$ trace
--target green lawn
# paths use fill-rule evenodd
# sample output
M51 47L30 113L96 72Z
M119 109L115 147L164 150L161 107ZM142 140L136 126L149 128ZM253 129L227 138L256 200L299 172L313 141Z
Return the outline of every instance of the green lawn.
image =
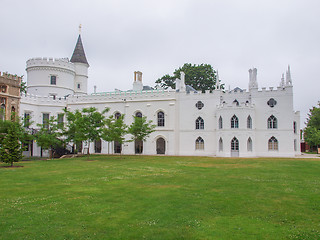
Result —
M240 159L197 157L118 156L92 156L91 161L81 158L50 160L39 160L16 163L25 167L15 168L0 168L0 239L160 239L320 239L320 159Z

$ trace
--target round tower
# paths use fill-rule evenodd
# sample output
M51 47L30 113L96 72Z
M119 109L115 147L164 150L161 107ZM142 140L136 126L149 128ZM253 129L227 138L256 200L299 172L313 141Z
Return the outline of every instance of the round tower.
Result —
M56 59L50 58L33 58L28 60L26 64L27 78L27 82L28 84L27 89L28 93L35 95L47 96L51 96L54 98L58 97L62 97L74 94L74 81L76 73L75 72L75 66L66 58L60 58Z
M89 66L84 50L82 43L81 36L80 33L72 56L70 61L74 64L75 73L74 86L74 94L79 95L83 94L87 94L88 71Z

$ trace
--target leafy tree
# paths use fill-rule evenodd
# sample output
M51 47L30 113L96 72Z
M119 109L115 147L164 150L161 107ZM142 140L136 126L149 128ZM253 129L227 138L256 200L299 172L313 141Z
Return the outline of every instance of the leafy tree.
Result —
M27 83L23 81L23 76L21 76L20 92L21 95L27 93Z
M37 141L37 145L41 147L42 149L49 150L50 152L50 158L53 158L55 153L55 149L58 147L62 147L64 143L62 139L62 130L63 130L61 125L59 125L56 118L52 116L48 121L43 124L37 124L40 128L38 132L36 133L35 137Z
M160 78L156 82L157 86L159 86L165 89L170 88L175 89L175 83L177 78L180 79L180 73L181 71L185 73L185 84L191 86L195 89L203 92L206 90L211 90L211 91L215 89L216 79L216 72L211 65L207 64L193 65L189 63L185 63L182 67L180 67L174 71L173 75L171 76L167 74ZM221 87L223 88L223 84Z
M320 146L320 101L318 104L318 107L313 107L313 108L308 111L310 111L308 115L307 123L307 127L305 129L304 133L305 141L311 146Z
M102 137L105 141L111 142L113 141L117 142L122 145L125 141L125 135L127 134L128 130L127 131L128 126L124 123L124 115L122 115L115 119L114 116L110 116L106 121L106 126L103 130Z
M88 142L88 149L87 154L89 159L90 152L89 154L90 142L101 139L106 120L104 114L110 110L107 108L100 113L95 107L90 107L88 108L83 108L82 110L78 110L78 109L73 112L65 110L67 121L66 130L64 131L67 141L71 141L75 143L84 141Z
M129 126L128 131L132 136L131 141L144 141L148 138L151 133L155 131L155 129L156 125L153 125L151 120L147 121L146 117L145 116L141 117L138 117L134 116L134 122ZM142 152L140 148L139 152Z
M31 139L31 135L30 135L26 132L19 119L17 121L1 120L0 121L0 161L7 163L11 163L11 166L13 166L13 162L17 162L21 160L23 156L23 143L25 143L29 140Z

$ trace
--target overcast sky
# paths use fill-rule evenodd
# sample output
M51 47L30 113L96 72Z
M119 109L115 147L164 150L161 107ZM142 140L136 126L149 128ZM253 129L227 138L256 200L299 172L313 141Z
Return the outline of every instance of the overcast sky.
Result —
M320 0L314 0L155 0L55 0L51 1L41 0L0 0L1 11L0 16L0 71L26 76L25 63L31 57L71 57L79 33L78 26L82 24L82 39L87 58L90 65L88 86L89 92L93 92L93 86L97 85L97 92L112 91L116 88L123 90L132 89L133 71L143 71L143 84L153 86L156 80L166 74L172 74L174 70L185 63L199 64L204 63L210 64L219 71L220 78L227 88L248 88L248 69L254 67L258 69L258 87L278 87L282 75L290 63L294 89L294 108L301 111L301 128L309 109L320 100L320 81L319 77L320 61Z

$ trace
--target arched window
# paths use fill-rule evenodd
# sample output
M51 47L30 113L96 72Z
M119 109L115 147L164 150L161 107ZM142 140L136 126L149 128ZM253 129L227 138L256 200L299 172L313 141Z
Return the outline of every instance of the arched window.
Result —
M247 117L247 127L248 129L252 129L252 119L250 115Z
M219 129L222 129L223 127L223 120L221 116L219 118Z
M219 151L223 151L223 141L221 137L220 136L219 143Z
M165 116L163 112L161 111L157 113L157 120L158 126L165 126Z
M119 112L117 112L114 114L115 118L115 119L119 119L121 117L121 113Z
M247 151L251 152L252 150L252 140L250 136L247 141Z
M199 116L196 120L196 129L204 129L204 120L200 117Z
M231 141L231 150L234 151L239 151L239 142L237 138L235 136Z
M268 141L268 149L269 151L273 151L278 150L278 141L273 135Z
M195 149L198 150L204 150L204 140L200 137L198 137L195 142Z
M268 119L268 129L277 129L277 118L275 116L271 115Z
M295 135L297 132L296 122L294 120L293 124L293 128Z
M234 116L231 118L231 128L239 128L239 124L238 117L236 115L232 115Z
M136 111L136 117L142 117L142 113L138 111L137 113Z

